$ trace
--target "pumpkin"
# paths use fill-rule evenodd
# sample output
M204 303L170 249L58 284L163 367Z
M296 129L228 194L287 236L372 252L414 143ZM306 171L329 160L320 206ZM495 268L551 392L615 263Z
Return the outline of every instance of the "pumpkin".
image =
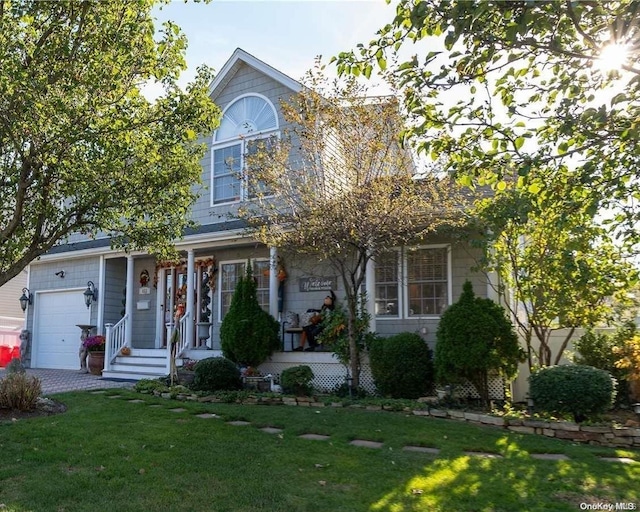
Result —
M123 356L127 356L131 354L131 348L127 346L123 346L120 351Z

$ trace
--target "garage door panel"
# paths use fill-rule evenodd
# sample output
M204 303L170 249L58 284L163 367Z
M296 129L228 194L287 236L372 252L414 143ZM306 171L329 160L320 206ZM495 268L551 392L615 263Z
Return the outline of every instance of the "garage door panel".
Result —
M74 369L79 369L78 351L80 342L80 330L76 325L89 323L90 314L86 307L81 289L77 291L64 291L38 294L35 306L35 329L33 340L36 357L34 363L37 368Z

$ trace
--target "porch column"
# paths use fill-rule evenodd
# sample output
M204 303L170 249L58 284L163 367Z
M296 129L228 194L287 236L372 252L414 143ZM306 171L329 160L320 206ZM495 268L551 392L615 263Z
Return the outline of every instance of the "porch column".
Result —
M186 280L187 286L186 309L185 314L189 316L186 325L186 331L187 347L192 349L194 337L194 320L196 312L194 306L195 297L194 287L198 284L194 282L195 266L195 259L194 252L192 249L187 251L187 275Z
M165 268L160 268L158 271L158 276L156 298L157 305L156 318L155 340L154 343L155 348L161 348L163 343L163 339L165 328L165 311L166 289L166 272Z
M368 262L366 267L365 276L366 298L366 310L370 316L369 332L376 332L376 322L375 299L375 261L372 257Z
M133 317L134 303L134 260L132 255L127 255L126 278L126 282L125 313L127 317L127 320L125 324L125 345L132 347Z
M278 316L278 285L279 285L277 273L277 261L278 255L276 247L271 247L270 250L269 295L269 312L275 319L279 319Z

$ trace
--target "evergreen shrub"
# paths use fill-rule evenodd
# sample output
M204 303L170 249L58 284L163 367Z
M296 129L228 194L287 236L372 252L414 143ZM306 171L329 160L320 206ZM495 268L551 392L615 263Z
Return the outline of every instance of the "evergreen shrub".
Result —
M256 367L266 360L271 354L281 346L279 334L279 323L268 313L261 308L257 298L257 284L253 277L251 266L247 264L246 275L240 278L238 282L232 298L229 310L224 317L220 330L221 346L224 356L237 364Z
M506 379L513 379L517 373L518 362L524 358L524 352L520 346L513 325L500 305L491 300L475 296L471 283L467 280L463 287L463 291L458 302L450 306L442 315L436 334L435 362L436 380L443 384L461 382L466 379L472 383L486 405L489 401L488 381L490 372L495 372Z
M239 369L233 361L223 357L214 357L201 360L197 363L194 369L195 374L192 389L211 392L223 390L237 390L242 388L242 383Z
M311 381L313 380L314 376L313 372L309 366L302 365L284 369L280 377L280 383L283 389L283 392L287 394L293 394L301 396L311 395L312 389Z
M377 338L372 341L369 348L370 364L376 386L380 394L393 398L406 398L411 399L426 395L432 389L434 377L432 356L432 352L425 341L416 333L405 332L388 338Z
M536 409L552 413L567 414L572 414L576 422L584 421L588 416L605 412L611 407L616 394L616 380L607 372L587 365L563 365L540 368L529 377L530 387L529 394Z

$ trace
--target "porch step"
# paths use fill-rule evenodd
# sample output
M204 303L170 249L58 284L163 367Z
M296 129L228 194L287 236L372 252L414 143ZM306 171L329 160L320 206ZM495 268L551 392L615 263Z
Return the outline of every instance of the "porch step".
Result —
M151 379L167 375L166 362L167 351L162 349L133 349L129 356L117 356L109 371L103 371L103 378L116 378L136 380L145 379Z

